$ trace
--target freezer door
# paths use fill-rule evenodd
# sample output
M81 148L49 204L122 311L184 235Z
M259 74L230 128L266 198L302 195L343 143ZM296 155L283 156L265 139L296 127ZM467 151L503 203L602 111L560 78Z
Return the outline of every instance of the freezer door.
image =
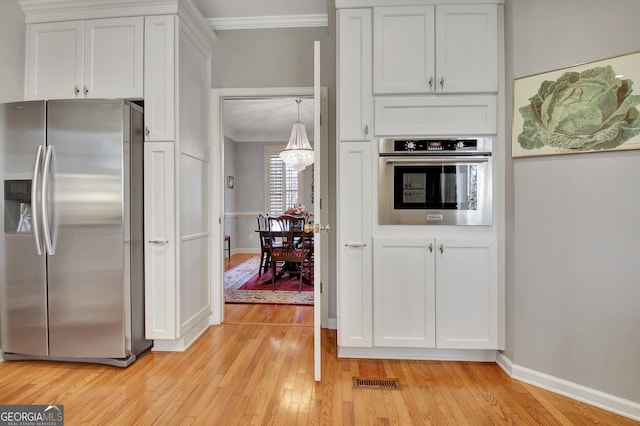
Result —
M48 137L50 161L45 169L46 204L44 208L48 220L44 235L51 245L48 263L49 287L49 333L50 355L60 357L123 358L128 356L125 343L125 320L123 280L124 270L123 184L125 180L123 164L124 104L122 100L64 100L48 102Z
M5 352L47 356L47 314L46 263L45 256L37 254L34 238L34 222L32 214L32 190L37 196L32 180L34 174L35 158L38 147L45 145L45 103L41 101L0 104L0 176L3 194L1 202L0 217L3 228L0 234L0 325L1 349Z

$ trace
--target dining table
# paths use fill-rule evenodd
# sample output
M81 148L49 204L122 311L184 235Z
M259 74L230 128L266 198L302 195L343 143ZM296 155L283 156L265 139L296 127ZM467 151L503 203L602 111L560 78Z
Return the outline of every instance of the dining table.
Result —
M297 245L301 246L311 247L312 254L311 259L313 259L313 249L314 233L311 229L308 233L303 229L295 230L293 232L294 239L298 239ZM291 276L298 274L298 264L289 262L285 262L285 263L274 279L277 280L281 278L287 273ZM256 230L255 232L259 233L261 239L263 238L282 237L285 233L289 235L292 233L288 231L284 232L276 230ZM302 281L307 284L312 285L314 284L307 276L303 276ZM260 284L271 284L271 279Z

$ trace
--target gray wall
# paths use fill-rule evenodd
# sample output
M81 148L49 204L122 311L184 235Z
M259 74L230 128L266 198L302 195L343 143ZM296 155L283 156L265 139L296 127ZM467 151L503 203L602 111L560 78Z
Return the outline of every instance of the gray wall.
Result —
M516 364L640 403L640 219L640 150L611 153L597 153L517 159L509 166L509 221L507 279L507 320L508 328L507 355ZM635 0L506 0L507 80L510 91L512 79L640 50L639 2ZM505 121L511 124L512 106ZM640 82L634 83L636 94L640 89Z
M26 31L24 21L24 16L17 0L2 0L0 8L0 102L20 101L24 99L24 65L25 37Z
M313 86L313 42L318 39L321 43L321 85L327 87L329 100L327 121L328 127L328 146L322 148L327 150L329 160L328 169L329 177L328 223L335 224L335 157L335 131L335 89L336 85L335 34L333 25L335 10L329 1L330 27L217 31L218 40L213 44L212 83L213 88L309 87ZM329 233L329 318L336 318L336 304L335 233ZM236 210L243 211L241 206L236 204ZM236 174L241 174L241 170L236 169Z
M225 176L232 174L235 178L235 185L234 189L225 188L225 233L231 236L232 250L240 252L259 252L260 246L256 233L257 226L256 213L266 211L265 174L265 151L269 146L285 147L287 142L276 143L258 142L236 142L225 136ZM313 209L310 196L312 179L312 169L308 167L301 173L303 193L303 198L300 202L309 209Z

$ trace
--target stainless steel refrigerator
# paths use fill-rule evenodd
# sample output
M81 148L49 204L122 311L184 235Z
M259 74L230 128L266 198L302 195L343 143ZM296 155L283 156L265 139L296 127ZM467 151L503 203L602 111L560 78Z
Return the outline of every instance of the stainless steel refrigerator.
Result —
M5 359L47 359L105 363L126 367L153 345L144 336L143 161L143 107L126 100L85 99L20 102L0 105L0 176L4 190L0 212L3 228L0 238L0 344Z

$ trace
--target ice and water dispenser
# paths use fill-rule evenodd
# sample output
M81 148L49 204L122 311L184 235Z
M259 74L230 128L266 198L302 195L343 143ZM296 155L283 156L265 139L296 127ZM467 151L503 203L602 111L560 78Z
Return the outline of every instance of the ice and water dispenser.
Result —
M31 192L32 180L4 180L4 204L5 208L4 217L4 230L5 234L27 233L32 233L31 196Z

